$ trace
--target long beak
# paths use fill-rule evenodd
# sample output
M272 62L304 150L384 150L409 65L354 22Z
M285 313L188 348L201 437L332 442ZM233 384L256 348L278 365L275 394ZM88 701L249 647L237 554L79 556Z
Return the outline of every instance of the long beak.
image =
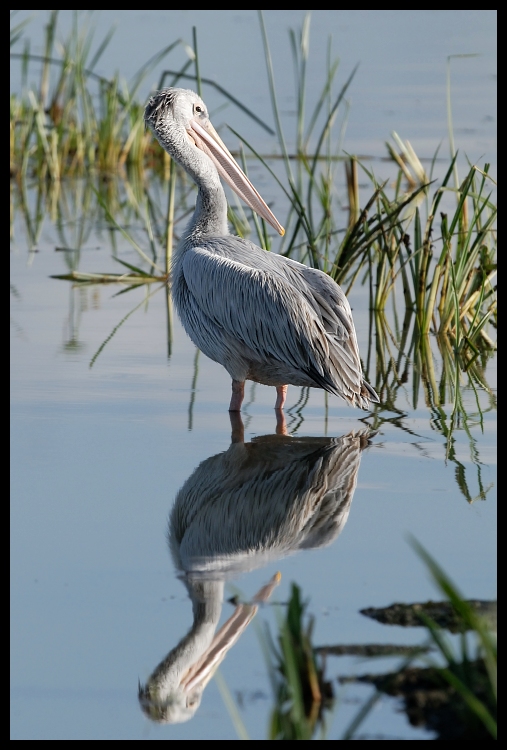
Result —
M209 681L229 650L238 639L255 615L258 608L257 603L266 602L281 579L281 575L278 571L270 581L257 592L251 604L241 604L237 606L234 612L215 635L210 646L195 664L183 675L180 685L188 693L198 685L203 689Z
M192 119L188 131L190 136L197 146L211 158L221 176L224 180L248 206L268 222L282 237L285 231L258 192L236 162L211 124L207 122L204 126Z

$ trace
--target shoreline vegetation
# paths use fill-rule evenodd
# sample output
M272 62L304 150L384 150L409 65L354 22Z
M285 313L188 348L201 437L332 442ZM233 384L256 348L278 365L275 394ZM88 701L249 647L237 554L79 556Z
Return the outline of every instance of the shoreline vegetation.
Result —
M410 724L434 733L434 740L494 741L497 737L497 671L496 602L466 601L454 583L425 549L413 537L409 542L424 564L443 601L398 605L375 611L375 619L389 625L420 628L427 638L421 645L376 644L339 644L316 647L313 642L314 618L307 614L308 600L304 601L299 587L292 582L289 601L283 605L277 604L277 630L273 634L266 625L256 628L272 688L272 707L266 740L353 739L392 739L387 736L362 736L358 732L371 711L385 695L398 698L398 710L404 711ZM339 712L345 696L343 684L368 684L374 688L340 737L329 737L329 728L333 714ZM250 739L236 703L220 673L217 683L239 739ZM349 655L360 657L374 669L373 673L332 676L337 670L336 658ZM378 659L401 657L398 669L388 673L378 673ZM459 644L450 640L449 631L459 635ZM371 610L361 610L361 614L371 615Z

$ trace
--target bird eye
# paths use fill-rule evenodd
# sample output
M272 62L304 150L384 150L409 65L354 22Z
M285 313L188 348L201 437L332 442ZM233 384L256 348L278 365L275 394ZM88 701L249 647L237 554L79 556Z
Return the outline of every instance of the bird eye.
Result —
M203 111L202 107L198 105L195 105L194 111L197 113L202 113Z

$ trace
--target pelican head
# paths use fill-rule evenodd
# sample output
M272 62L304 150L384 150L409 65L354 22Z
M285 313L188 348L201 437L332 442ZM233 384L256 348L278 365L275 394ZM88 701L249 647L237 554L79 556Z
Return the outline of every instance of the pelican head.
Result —
M157 723L184 723L193 717L200 704L203 690L203 686L200 686L189 695L182 691L175 691L170 697L163 700L158 700L150 695L149 689L139 684L139 702L143 712L148 718Z
M207 108L201 97L191 90L176 88L166 88L154 94L150 99L145 109L144 116L145 123L165 150L189 173L198 184L202 177L202 154L206 155L222 178L248 206L268 222L279 234L284 235L284 230L263 199L236 162L210 122Z
M200 683L196 684L189 690L183 685L175 685L172 691L168 691L166 687L162 689L154 689L152 685L144 686L139 682L138 699L143 713L151 720L157 723L166 724L184 723L192 718L200 705L204 688L214 673L209 672Z
M236 642L256 614L259 603L267 601L282 577L277 572L255 595L250 603L240 603L222 627L215 633L220 617L223 598L223 581L202 580L198 577L186 576L185 581L193 602L194 622L189 632L156 668L144 686L139 683L138 698L142 710L148 718L158 723L180 723L190 720L201 703L203 691L229 650Z

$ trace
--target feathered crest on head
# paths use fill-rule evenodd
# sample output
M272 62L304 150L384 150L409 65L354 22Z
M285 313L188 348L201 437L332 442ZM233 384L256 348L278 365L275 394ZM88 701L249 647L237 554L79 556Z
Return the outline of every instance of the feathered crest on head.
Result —
M172 88L165 88L155 93L149 100L144 112L144 119L145 123L157 127L161 120L165 118L169 110L173 110L174 104L178 89Z

